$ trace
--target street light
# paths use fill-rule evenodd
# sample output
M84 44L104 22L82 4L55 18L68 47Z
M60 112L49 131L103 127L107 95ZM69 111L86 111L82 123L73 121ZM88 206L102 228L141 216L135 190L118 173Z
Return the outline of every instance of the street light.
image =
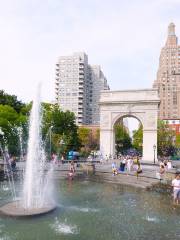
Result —
M61 155L62 153L62 160L63 158L63 145L65 145L65 143L63 139L61 139L59 143L60 147L62 147L62 148L61 151L62 149Z
M154 153L154 165L155 163L155 155L156 145L154 143L153 147Z

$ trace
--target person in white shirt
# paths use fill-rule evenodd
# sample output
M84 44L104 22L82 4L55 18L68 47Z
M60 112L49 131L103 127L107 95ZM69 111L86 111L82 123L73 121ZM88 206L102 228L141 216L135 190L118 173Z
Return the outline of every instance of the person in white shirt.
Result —
M133 161L131 157L130 156L127 160L127 172L129 172L130 173L132 169Z
M174 204L179 204L179 199L180 195L179 197L180 193L180 173L177 173L175 179L172 181L173 191Z
M168 160L167 164L167 168L168 170L172 168L172 165L171 161Z

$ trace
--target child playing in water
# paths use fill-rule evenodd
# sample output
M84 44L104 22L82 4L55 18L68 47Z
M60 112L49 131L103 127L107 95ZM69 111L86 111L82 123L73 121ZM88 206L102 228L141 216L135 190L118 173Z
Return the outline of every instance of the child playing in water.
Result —
M117 175L117 170L116 165L113 161L112 166L112 168L113 176Z
M174 204L179 204L179 199L180 195L179 197L180 193L180 173L177 173L175 178L172 182L173 192Z
M137 160L137 166L136 175L138 179L138 176L141 172L142 174L142 168L138 157Z

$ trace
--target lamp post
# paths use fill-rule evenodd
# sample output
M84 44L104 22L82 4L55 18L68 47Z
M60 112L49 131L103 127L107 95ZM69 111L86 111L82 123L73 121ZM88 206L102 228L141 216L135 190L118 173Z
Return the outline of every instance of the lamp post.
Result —
M63 139L61 139L59 143L60 147L62 147L62 150L63 150L63 145L65 145L65 143ZM62 155L62 161L63 159L63 154L62 154L64 152L62 151L62 153L61 152Z
M154 153L154 165L155 163L155 155L156 145L154 143L153 147Z

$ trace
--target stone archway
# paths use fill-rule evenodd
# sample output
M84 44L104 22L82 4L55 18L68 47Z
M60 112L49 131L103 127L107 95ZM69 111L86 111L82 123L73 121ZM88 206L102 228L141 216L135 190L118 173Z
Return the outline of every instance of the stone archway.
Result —
M138 119L142 123L143 127L143 160L151 162L154 160L154 155L153 146L155 145L157 149L157 126L158 110L158 106L160 102L157 89L145 89L141 90L136 90L114 91L104 91L101 93L100 104L100 150L103 156L103 157L115 154L115 141L113 128L117 120L125 116L130 115ZM155 161L157 158L157 151L155 151Z
M143 129L143 125L141 121L138 117L131 114L126 114L124 115L120 114L120 116L114 119L114 122L112 123L113 135L113 142L115 143L116 142L115 138L116 140L115 135L115 126L119 125L118 124L118 123L122 123L124 121L122 120L128 118L132 118L136 119L139 124L140 127L141 125ZM114 147L113 152L116 153L115 145L117 144L115 144L114 143Z

